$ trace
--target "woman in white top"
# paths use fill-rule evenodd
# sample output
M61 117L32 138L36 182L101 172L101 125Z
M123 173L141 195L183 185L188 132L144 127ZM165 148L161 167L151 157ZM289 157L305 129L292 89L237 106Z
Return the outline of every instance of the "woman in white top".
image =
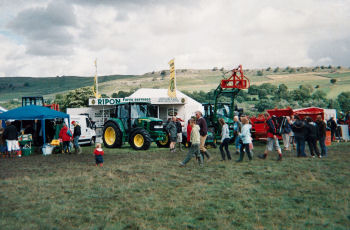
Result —
M220 117L219 122L221 125L222 126L221 137L220 151L221 152L222 160L223 162L225 159L225 154L223 149L225 146L225 149L228 161L229 160L231 160L231 155L228 148L229 142L230 141L229 130L228 126L225 122L223 118L221 118Z
M241 118L242 126L240 137L243 143L241 146L240 151L240 156L238 160L235 162L242 162L244 157L244 153L243 149L245 149L246 154L247 153L249 160L252 160L252 156L250 150L249 144L253 142L252 141L250 130L252 127L249 123L248 119L247 117L243 117Z

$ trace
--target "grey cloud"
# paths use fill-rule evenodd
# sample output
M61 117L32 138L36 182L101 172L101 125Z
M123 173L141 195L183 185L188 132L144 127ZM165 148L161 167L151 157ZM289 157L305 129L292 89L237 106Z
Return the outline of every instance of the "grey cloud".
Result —
M312 58L315 65L328 65L328 64L345 66L346 67L350 67L350 37L347 38L339 40L336 40L318 41L311 45L308 51L308 55Z
M72 5L66 4L63 2L50 2L46 8L29 8L18 13L18 14L8 26L10 29L24 37L27 48L27 52L34 55L59 55L62 53L57 51L61 49L56 49L52 47L62 48L62 50L68 50L71 54L71 49L66 49L66 46L71 45L74 39L73 35L69 32L69 28L76 26L76 17L74 13ZM45 48L38 45L45 45ZM44 49L47 49L44 53Z

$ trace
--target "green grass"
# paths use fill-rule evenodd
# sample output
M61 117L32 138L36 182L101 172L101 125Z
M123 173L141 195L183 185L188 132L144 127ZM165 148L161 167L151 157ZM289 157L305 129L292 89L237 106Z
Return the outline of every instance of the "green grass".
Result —
M350 172L349 143L340 143L329 147L329 157L324 159L294 158L295 153L286 153L283 162L275 162L276 154L272 153L265 161L255 158L250 162L237 163L233 162L220 162L218 149L210 150L215 159L201 168L192 161L184 168L179 168L177 162L185 158L186 152L172 154L166 149L158 149L154 147L147 151L136 152L126 147L119 149L106 149L104 168L95 167L91 147L83 147L83 155L60 155L44 156L36 155L19 159L0 159L0 229L178 229L350 229ZM255 144L255 155L263 151L265 145Z
M323 76L329 78L350 78L350 72L344 72L342 73L337 73L321 74L318 75Z
M84 77L66 76L64 77L36 78L22 77L16 78L14 77L0 78L0 89L1 101L5 106L4 102L12 99L16 99L20 100L22 96L43 96L47 99L52 99L57 93L65 93L70 90L86 86L93 86L93 77ZM327 71L311 72L300 72L291 74L284 72L280 72L276 73L270 72L263 76L256 76L256 71L250 70L244 73L250 80L251 84L271 83L277 85L284 83L290 90L295 89L304 84L309 84L313 86L319 85L320 90L326 91L328 98L335 98L340 93L348 90L350 83L350 74L349 69L339 73L328 73ZM167 88L169 83L168 75L161 81L160 71L153 73L147 73L143 75L119 75L103 76L99 77L99 92L109 95L120 90L127 91L138 88ZM190 70L183 71L177 71L177 87L179 90L194 91L209 91L216 88L222 78L222 71L200 70ZM337 82L334 86L329 82L330 78L337 78ZM230 73L225 76L229 77ZM274 77L281 77L275 79Z

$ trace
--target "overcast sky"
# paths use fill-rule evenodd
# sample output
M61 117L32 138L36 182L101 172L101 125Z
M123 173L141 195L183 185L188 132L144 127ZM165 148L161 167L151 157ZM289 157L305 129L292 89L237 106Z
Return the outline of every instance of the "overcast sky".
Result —
M167 0L51 0L0 0L0 76L54 76L69 75L90 76L94 74L94 61L97 57L99 75L118 74L140 74L169 68L167 62L174 57L176 68L206 68L219 67L231 68L241 64L246 68L259 68L266 67L332 65L350 66L350 0L291 0L287 1L275 0Z

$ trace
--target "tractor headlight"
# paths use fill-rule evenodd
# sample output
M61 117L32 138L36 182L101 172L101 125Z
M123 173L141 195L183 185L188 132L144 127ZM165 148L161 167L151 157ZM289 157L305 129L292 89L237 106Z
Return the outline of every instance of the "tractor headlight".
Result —
M154 125L154 128L157 129L162 129L164 127L161 125Z

